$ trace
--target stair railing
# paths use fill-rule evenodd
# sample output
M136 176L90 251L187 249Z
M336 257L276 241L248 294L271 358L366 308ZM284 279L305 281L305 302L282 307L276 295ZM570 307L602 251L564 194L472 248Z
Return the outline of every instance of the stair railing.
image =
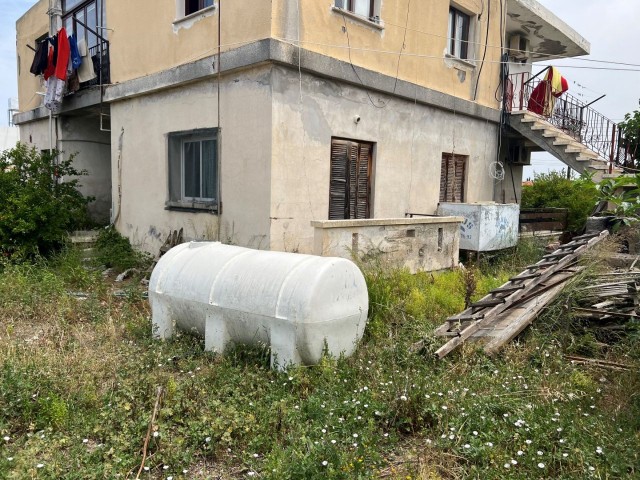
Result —
M609 163L609 171L612 172L614 166L620 167L627 171L636 171L638 167L636 160L636 153L617 124L592 108L591 104L595 102L586 103L566 92L556 99L551 115L544 117L548 122L587 147ZM528 110L529 101L535 88L543 81L536 76L532 77L529 71L510 75L507 82L504 108L508 112Z

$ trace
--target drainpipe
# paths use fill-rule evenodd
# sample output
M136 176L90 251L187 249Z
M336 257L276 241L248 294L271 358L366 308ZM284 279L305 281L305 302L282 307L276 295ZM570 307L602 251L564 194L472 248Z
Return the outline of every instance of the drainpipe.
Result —
M217 215L218 219L217 234L217 241L221 241L221 218L222 214L221 185L221 160L222 156L221 139L221 23L222 19L221 14L221 0L218 0L218 29L217 33L218 37L217 54L217 66L218 70L217 75L217 156Z

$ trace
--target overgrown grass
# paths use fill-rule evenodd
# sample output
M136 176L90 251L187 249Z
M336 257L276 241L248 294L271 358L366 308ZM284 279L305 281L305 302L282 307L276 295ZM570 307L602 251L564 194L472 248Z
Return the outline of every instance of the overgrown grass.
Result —
M141 451L159 385L165 390L155 432L151 435L144 479L263 478L267 479L450 478L502 479L507 478L636 478L638 474L640 400L637 369L627 373L597 371L572 365L563 359L564 340L559 327L542 328L544 319L494 359L469 346L440 362L431 355L443 342L431 332L449 315L465 307L465 274L460 271L413 275L374 264L366 268L372 308L365 338L353 358L325 358L318 366L271 372L266 348L241 346L223 358L204 352L202 339L183 334L165 343L151 340L150 310L134 284L125 298L114 297L100 275L83 268L76 254L68 252L56 260L35 265L6 266L0 274L0 479L45 478L56 479L135 478L141 459ZM503 257L469 268L475 279L474 299L503 281L532 259ZM84 301L72 295L78 288L89 294ZM424 348L418 351L412 345L425 338ZM637 366L637 356L623 360ZM637 348L637 338L624 348Z

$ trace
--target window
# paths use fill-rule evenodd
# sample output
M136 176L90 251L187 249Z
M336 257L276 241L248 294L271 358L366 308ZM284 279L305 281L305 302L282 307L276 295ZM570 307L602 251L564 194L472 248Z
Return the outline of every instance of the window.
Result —
M467 156L443 153L442 157L441 168L440 193L439 202L451 202L462 203L465 199L465 194L464 187L466 172Z
M169 207L196 208L210 209L217 204L217 129L201 129L192 131L171 133L168 138L169 156Z
M104 33L98 27L105 27L104 0L93 0L89 1L83 0L66 0L63 4L63 24L68 35L75 33L78 41L85 39L88 50L94 49L98 44L98 38L96 34L101 35ZM74 17L80 22L73 22ZM91 51L92 55L97 52ZM88 29L83 26L82 24L86 25Z
M186 16L208 7L213 6L213 0L185 0L184 15Z
M370 218L372 154L373 144L354 140L332 139L331 148L331 153L329 201L329 220L348 219L359 219Z
M343 9L349 11L357 15L371 19L372 19L376 16L375 11L375 0L335 0L335 7Z
M460 11L453 7L450 7L449 12L449 20L447 53L448 54L461 59L468 59L469 57L468 44L469 40L470 20L470 16Z

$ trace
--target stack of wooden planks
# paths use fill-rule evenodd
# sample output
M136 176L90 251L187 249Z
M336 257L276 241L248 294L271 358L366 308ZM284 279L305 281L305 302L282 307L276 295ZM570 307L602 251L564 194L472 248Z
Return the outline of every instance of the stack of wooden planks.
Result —
M640 281L640 271L627 271L625 272L616 272L603 274L595 279L595 284L582 288L580 297L576 299L576 306L571 306L571 311L574 317L597 321L604 328L616 328L628 320L640 317L638 313L638 285ZM619 325L612 325L612 321Z
M608 231L586 234L575 238L567 244L561 246L553 252L545 256L536 264L528 266L524 271L467 308L459 314L448 318L445 323L438 328L435 333L442 336L453 337L436 352L440 359L468 340L482 340L486 342L484 348L487 353L493 354L514 338L532 322L544 307L557 297L567 280L576 274L581 269L577 265L578 257L587 250L607 237Z

